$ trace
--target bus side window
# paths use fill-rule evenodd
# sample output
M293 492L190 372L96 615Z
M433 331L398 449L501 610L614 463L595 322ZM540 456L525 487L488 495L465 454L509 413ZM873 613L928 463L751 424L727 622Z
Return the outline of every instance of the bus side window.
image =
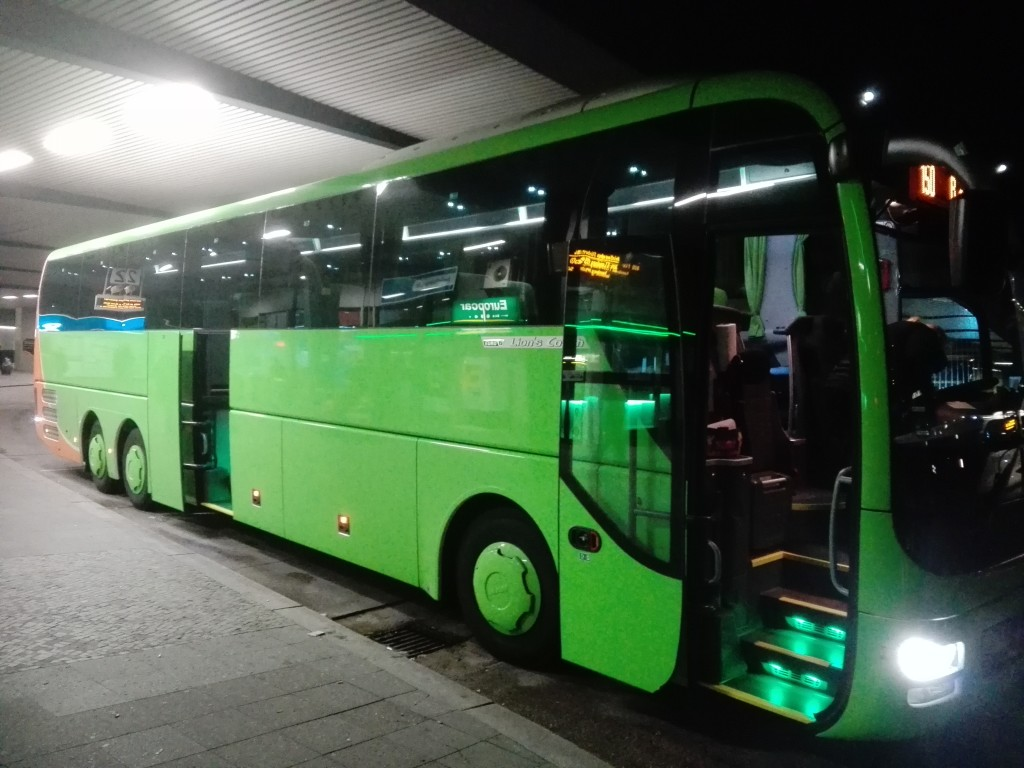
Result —
M522 325L556 321L561 293L559 268L550 266L546 239L554 226L565 232L562 216L553 213L551 196L555 196L557 210L565 209L558 192L546 183L550 177L555 187L568 183L555 172L566 175L565 149L556 146L532 150L437 174L390 182L378 195L370 292L378 303L377 325L386 326L413 326L459 324Z
M182 326L212 330L224 330L255 325L265 218L264 214L255 214L241 218L201 226L189 230L187 234L182 294Z
M366 303L365 289L369 264L368 229L370 220L371 190L360 190L334 197L270 211L267 216L266 231L272 236L265 239L259 302L266 312L275 306L288 313L290 327L323 328L349 328L363 326Z

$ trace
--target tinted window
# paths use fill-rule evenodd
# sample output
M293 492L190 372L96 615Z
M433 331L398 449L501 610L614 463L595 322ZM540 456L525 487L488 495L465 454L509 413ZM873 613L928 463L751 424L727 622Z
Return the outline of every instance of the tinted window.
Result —
M261 317L256 307L259 294L260 264L264 234L264 214L257 214L191 229L187 233L185 267L182 292L182 326L214 330L258 326L260 320L272 327L288 327L288 308L277 308Z
M361 326L365 324L366 287L369 269L369 229L372 213L372 191L363 191L268 212L267 231L276 234L264 242L259 304L254 309L257 325L268 324L276 318L290 318L292 327L332 328Z
M378 325L388 326L420 326L434 324L492 324L513 325L559 322L560 281L547 262L547 243L566 240L565 187L573 182L573 158L564 150L553 148L522 153L462 169L392 182L379 191L370 288Z
M77 255L60 259L48 261L45 267L44 276L41 285L38 311L40 327L46 327L47 323L58 323L65 324L68 319L77 317L78 309L78 298L82 257Z

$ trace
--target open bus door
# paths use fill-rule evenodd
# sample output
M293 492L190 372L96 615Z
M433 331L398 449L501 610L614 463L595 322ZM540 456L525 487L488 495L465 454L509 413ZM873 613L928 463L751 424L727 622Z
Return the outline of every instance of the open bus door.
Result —
M679 494L673 471L673 393L680 335L671 328L664 302L657 301L665 292L669 255L667 240L614 239L604 243L576 243L569 254L567 313L564 339L560 457L560 559L562 657L644 690L656 690L669 681L676 669L681 633L682 583L679 577Z
M229 331L197 331L182 338L182 395L180 410L183 490L186 503L231 514L230 467L228 460L228 391ZM190 358L191 365L184 364ZM189 339L192 349L188 350Z

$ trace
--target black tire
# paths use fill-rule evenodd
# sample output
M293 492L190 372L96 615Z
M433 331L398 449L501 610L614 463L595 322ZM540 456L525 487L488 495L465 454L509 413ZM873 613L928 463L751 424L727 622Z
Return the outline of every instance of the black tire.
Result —
M515 510L505 509L485 513L470 525L460 545L456 567L457 591L463 617L481 644L499 658L523 666L548 666L560 657L560 634L557 577L552 557L545 541L533 524ZM502 598L511 594L512 609L504 607ZM478 575L480 590L473 582Z
M148 464L148 458L141 432L138 428L133 428L126 439L121 458L121 475L123 480L125 492L133 506L141 510L146 510L152 508L152 501L150 491Z
M97 421L92 424L85 450L86 468L96 488L102 492L108 494L116 493L119 489L119 482L110 476L109 469L110 465L109 460L110 453L99 422Z

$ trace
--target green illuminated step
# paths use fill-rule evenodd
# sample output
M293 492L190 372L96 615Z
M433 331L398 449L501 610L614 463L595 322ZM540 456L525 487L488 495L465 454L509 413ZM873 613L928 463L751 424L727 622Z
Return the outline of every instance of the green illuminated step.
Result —
M762 617L766 626L782 629L790 629L809 635L842 643L846 640L847 626L846 603L836 599L778 587L762 592L760 605Z
M752 672L765 674L824 693L834 693L840 681L844 656L844 644L789 629L769 629L753 633L744 639L744 656Z
M762 674L746 674L717 685L705 686L722 694L802 723L813 723L817 715L831 704L833 697L777 678Z

